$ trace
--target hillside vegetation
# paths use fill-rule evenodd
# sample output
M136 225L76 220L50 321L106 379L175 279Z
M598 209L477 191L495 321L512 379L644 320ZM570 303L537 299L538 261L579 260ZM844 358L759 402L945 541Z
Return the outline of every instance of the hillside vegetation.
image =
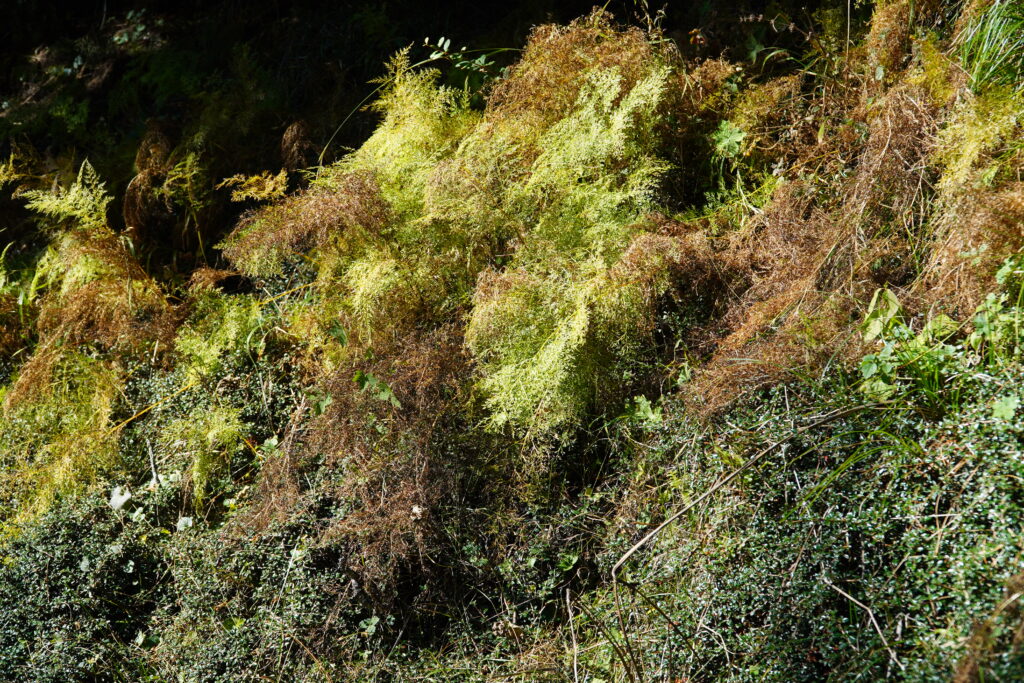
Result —
M835 680L983 681L1024 679L1024 62L1024 6L1014 0L857 2L709 18L707 25L669 31L644 3L618 19L605 10L533 28L522 50L456 50L445 37L394 53L365 101L374 125L350 148L330 148L353 104L337 92L319 109L308 93L287 92L247 49L233 52L230 89L161 44L162 20L140 12L115 20L74 76L50 52L34 56L38 89L0 111L7 158L0 171L0 510L0 680L163 681L808 681ZM89 144L84 85L102 51L127 74L97 132L163 94L188 117L135 122L138 135ZM237 126L257 130L292 102L313 120L283 126L279 162L234 135Z

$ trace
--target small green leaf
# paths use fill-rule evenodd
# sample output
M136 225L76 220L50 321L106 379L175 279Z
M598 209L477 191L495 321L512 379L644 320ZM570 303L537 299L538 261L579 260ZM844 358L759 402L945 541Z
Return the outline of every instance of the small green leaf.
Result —
M322 415L333 402L333 398L330 394L326 394L316 402L315 411L316 415Z
M716 151L721 157L730 158L737 156L740 152L742 143L745 137L745 132L730 121L726 120L720 124L718 129L713 133L712 138L715 144Z
M334 323L328 331L328 334L341 344L343 346L347 346L348 339L346 330L341 324L340 322L335 321Z
M373 616L359 622L358 626L364 636L369 636L373 635L380 620L378 616Z
M226 631L232 631L242 627L245 623L246 619L239 617L227 617L222 620L222 625Z
M578 553L566 553L561 555L560 556L558 562L558 568L564 572L570 571L577 563L580 557Z
M1016 395L1009 395L995 401L992 406L992 417L995 419L1009 420L1013 419L1016 410L1019 405L1021 399Z
M360 388L361 392L368 392L378 400L389 403L396 408L401 408L401 404L395 396L389 385L380 380L370 373L365 373L361 371L357 371L353 378Z
M863 326L864 341L871 341L886 332L900 313L902 307L895 295L889 289L877 289L869 306Z

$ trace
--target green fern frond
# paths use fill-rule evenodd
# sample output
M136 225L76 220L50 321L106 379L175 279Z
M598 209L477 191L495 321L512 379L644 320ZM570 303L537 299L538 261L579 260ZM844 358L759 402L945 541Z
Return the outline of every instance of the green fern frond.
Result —
M98 232L109 231L106 213L107 207L112 200L99 176L87 159L81 166L76 181L66 189L58 187L53 190L30 190L23 193L29 209L54 220L56 224L70 222L75 228L88 232Z
M215 374L236 355L261 354L264 341L260 332L263 319L258 301L248 296L227 296L215 291L205 291L194 299L194 311L190 319L179 333L175 342L176 351L185 367L188 379L192 381Z
M214 489L216 481L229 470L231 460L242 448L247 429L242 421L238 409L219 407L197 410L183 418L173 421L161 430L160 441L163 448L174 453L184 454L189 460L187 464L191 482L193 502L197 512L201 512Z
M17 180L23 176L17 169L15 155L12 153L6 162L0 163L0 187L1 187Z

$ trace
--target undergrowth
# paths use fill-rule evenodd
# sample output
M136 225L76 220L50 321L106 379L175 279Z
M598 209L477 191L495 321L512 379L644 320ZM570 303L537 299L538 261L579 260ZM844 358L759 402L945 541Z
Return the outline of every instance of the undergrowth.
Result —
M227 70L238 89L192 93L198 119L148 121L128 178L108 180L72 152L54 160L21 143L0 169L0 216L13 230L0 259L0 677L16 680L874 680L1012 680L1021 677L1020 485L1024 205L1019 5L1008 1L913 2L826 4L803 13L746 16L729 39L711 14L683 40L638 2L640 29L597 9L566 25L538 25L508 68L442 38L422 64L408 47L389 60L367 107L379 121L363 142L316 166L306 123L283 124L279 168L226 154L277 105L263 65L239 46ZM116 22L111 41L148 59L125 79L168 101L199 87L179 52L158 50L163 24L143 12ZM80 134L91 113L66 101L49 124Z

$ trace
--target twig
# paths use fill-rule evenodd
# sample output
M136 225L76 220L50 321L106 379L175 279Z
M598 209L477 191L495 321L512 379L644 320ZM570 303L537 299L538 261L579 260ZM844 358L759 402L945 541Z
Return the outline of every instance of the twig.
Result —
M153 448L150 440L147 437L146 441L153 481L158 488L161 484L161 481L158 472Z
M566 588L566 601L573 651L572 650L573 666L573 677L574 683L579 683L578 670L578 646L575 632L571 602L570 590Z
M633 648L629 638L629 630L623 614L620 595L617 586L613 586L614 603L617 617L622 634L624 649L628 654L633 666L638 674L642 675L642 665Z
M689 639L684 635L675 621L671 619L667 613L658 605L656 601L645 595L637 586L629 584L629 588L647 604L654 608L671 627L676 634L691 653L692 655L696 655L694 648Z
M628 560L645 545L652 540L671 524L715 493L775 449L789 441L793 436L789 436L768 446L753 456L739 467L720 479L696 499L669 517L635 544L621 556L612 569L611 573L613 582L617 580L619 571ZM861 411L878 407L881 404L868 404L847 409L835 411L810 424L795 430L795 435L818 427L824 424Z
M316 282L310 282L292 288L272 297L258 302L261 307L284 297L295 292L314 285Z
M850 0L847 0L846 9L846 39L844 57L844 78L847 82L848 86L849 74L849 55L851 40L851 4Z
M901 670L905 669L904 665L900 662L895 652L889 645L877 621L873 612L869 607L852 596L831 582L826 576L822 576L822 580L825 584L845 597L868 614L870 620L874 628L878 634L893 663L897 665Z
M194 387L199 384L199 380L194 380L176 391L172 394L156 402L149 405L143 409L109 429L106 433L108 436L118 431L130 423L149 412L155 408L171 400L186 391Z
M327 682L331 683L333 680L329 673L322 662L311 650L287 623L276 614L270 613L271 617L277 620L287 633L310 657L323 674Z
M631 683L635 683L636 680L630 665L630 660L622 649L618 642L614 640L603 624L586 606L585 602L580 602L579 605L590 620L606 639L623 664L626 674Z

